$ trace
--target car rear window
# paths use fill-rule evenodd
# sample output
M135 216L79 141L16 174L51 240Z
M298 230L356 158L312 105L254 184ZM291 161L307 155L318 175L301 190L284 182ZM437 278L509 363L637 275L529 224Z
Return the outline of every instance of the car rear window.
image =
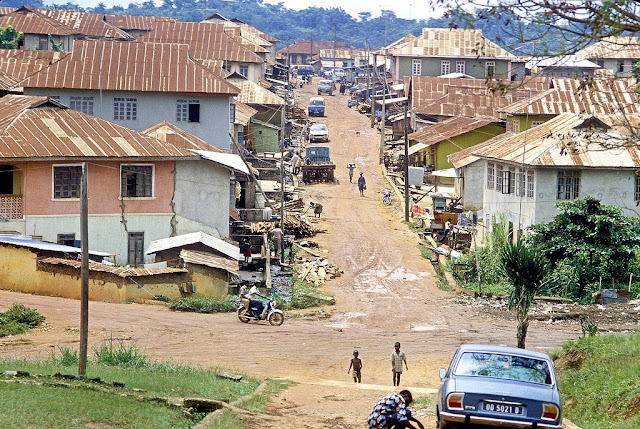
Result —
M552 384L550 369L546 361L538 359L520 356L486 352L464 352L460 358L453 373L457 375L488 377L529 382L540 384Z
M313 106L321 106L323 105L323 101L321 100L311 100L310 105Z

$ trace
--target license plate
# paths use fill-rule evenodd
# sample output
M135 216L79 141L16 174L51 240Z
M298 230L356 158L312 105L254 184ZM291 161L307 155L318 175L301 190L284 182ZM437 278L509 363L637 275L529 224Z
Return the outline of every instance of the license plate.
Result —
M524 407L520 405L506 403L494 402L483 402L483 410L485 411L499 413L503 414L522 415L524 414Z

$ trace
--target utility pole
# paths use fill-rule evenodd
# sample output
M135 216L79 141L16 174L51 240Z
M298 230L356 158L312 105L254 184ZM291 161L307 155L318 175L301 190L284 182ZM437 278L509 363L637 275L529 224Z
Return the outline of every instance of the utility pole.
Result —
M373 53L373 64L371 70L371 86L368 88L367 93L369 96L369 100L371 116L371 128L375 127L374 126L375 114L375 105L373 97L374 95L374 90L376 82L375 81L375 75L377 60L377 54ZM369 93L370 90L370 95Z
M281 137L282 135L281 144L281 193L280 216L282 230L284 231L284 214L285 192L285 180L284 157L285 142L286 114L288 99L290 88L290 58L289 54L290 50L288 46L287 51L288 64L287 67L287 82L284 99L283 107L281 113ZM284 262L284 232L280 239L280 258L281 262ZM286 44L290 46L288 39Z
M334 23L334 37L333 56L333 74L335 78L336 76L336 41L337 25L338 24Z
M311 38L310 51L310 55L308 63L311 64L313 60L313 31L311 31Z
M407 120L408 106L408 99L404 104L404 161L403 165L404 169L404 188L405 210L405 221L408 222L409 221L410 199L409 189L408 170L408 147L409 149L408 140Z
M385 66L382 67L385 68L384 73L382 77L382 112L380 124L380 138L379 159L379 163L382 164L383 162L384 151L385 135L385 126L386 120L385 116L386 110L386 57L385 58Z
M78 376L82 378L86 376L87 353L88 343L88 308L89 286L89 262L88 239L88 166L87 162L83 162L82 167L81 187L80 222L81 250L81 309L80 332L80 342L79 359Z

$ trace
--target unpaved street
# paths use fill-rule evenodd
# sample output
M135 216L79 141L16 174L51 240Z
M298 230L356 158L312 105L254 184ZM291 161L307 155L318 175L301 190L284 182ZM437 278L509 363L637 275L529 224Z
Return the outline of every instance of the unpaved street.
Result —
M393 390L389 359L395 341L400 341L408 359L409 369L403 375L401 387L412 389L418 394L432 392L438 385L438 368L446 367L456 347L469 341L515 346L515 326L510 318L481 313L473 307L452 303L453 293L439 290L429 262L422 258L417 248L418 238L401 223L402 216L397 207L384 206L381 201L383 188L388 187L378 163L378 134L370 128L368 118L346 107L346 96L325 96L328 105L326 118L318 118L329 126L331 157L337 165L336 175L338 183L307 186L304 192L305 203L320 202L325 207L319 225L328 232L315 237L331 262L344 270L344 275L326 285L323 290L335 295L337 304L309 317L287 318L281 327L240 323L233 313L210 315L172 312L162 306L90 302L90 348L109 338L133 341L150 357L208 366L215 366L259 377L288 378L298 383L274 400L269 415L262 419L246 420L250 428L363 428L370 409L381 396ZM18 338L0 339L0 356L47 355L57 346L78 347L79 301L0 291L0 312L16 301L35 308L48 318L45 327ZM577 324L550 324L532 321L527 338L528 348L549 352L567 340L578 337ZM355 386L347 371L353 348L358 348L363 364L363 384ZM356 174L363 172L368 182L364 197L360 197L355 183L349 183L347 162L356 162ZM310 96L315 94L315 85L309 85L298 91L297 98L302 108ZM435 427L433 415L420 416L426 427Z

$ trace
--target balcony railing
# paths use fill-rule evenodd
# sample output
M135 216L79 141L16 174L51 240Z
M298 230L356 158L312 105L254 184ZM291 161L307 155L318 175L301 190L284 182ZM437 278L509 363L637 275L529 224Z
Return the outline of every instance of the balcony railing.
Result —
M23 195L0 195L0 220L23 219Z

